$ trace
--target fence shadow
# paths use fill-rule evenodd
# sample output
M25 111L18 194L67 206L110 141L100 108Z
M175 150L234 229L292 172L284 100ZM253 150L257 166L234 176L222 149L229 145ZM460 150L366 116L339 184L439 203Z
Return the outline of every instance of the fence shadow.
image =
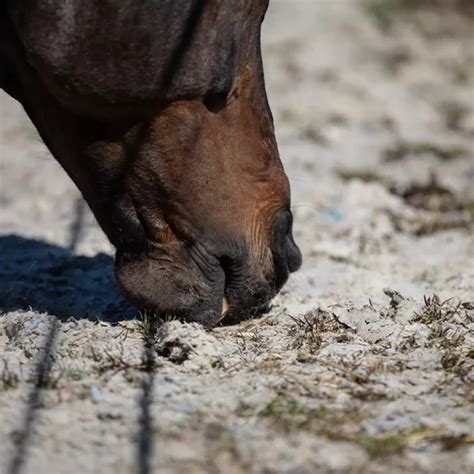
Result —
M138 421L137 444L137 449L136 453L138 470L138 474L150 474L153 472L151 464L155 445L154 441L153 420L150 408L153 400L155 375L156 371L156 356L154 347L157 328L157 322L153 320L149 322L148 326L144 329L143 346L143 354L145 365L145 372L143 375L141 387L141 395L138 401L139 417Z
M18 433L15 440L15 447L12 459L8 469L8 474L20 474L23 466L25 462L32 436L34 425L36 421L41 400L41 390L47 385L53 363L57 337L60 327L60 322L56 319L52 319L47 333L45 337L44 345L37 364L34 370L34 383L29 393L26 403L22 425L22 429Z

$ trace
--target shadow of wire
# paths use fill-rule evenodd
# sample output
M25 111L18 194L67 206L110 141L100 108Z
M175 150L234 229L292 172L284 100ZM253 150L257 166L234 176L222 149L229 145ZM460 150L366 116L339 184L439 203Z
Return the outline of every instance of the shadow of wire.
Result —
M155 358L154 343L157 326L156 321L151 321L148 328L144 331L144 344L145 374L142 381L142 395L139 401L140 416L139 419L139 430L137 440L137 456L138 470L140 474L149 474L152 472L151 463L154 447L153 438L152 418L150 408L153 398L154 382L156 366ZM208 0L197 0L194 5L190 10L183 33L172 55L169 63L165 69L165 77L162 78L162 86L164 90L171 85L175 74L178 70L185 53L190 45L196 29Z
M70 232L69 243L67 247L70 253L74 253L83 235L83 230L85 218L85 215L87 207L86 203L82 197L76 199L74 210L74 219L70 228Z
M41 390L47 385L54 359L54 354L56 341L60 326L60 322L55 318L51 323L45 341L42 352L34 373L35 378L33 387L28 396L25 413L22 425L23 427L16 437L15 444L14 454L8 470L8 474L19 474L25 462L28 449L31 440L34 424L37 418L38 409L41 401Z
M144 350L145 372L141 383L142 395L139 399L139 417L138 421L139 429L137 436L137 461L139 474L151 474L152 470L151 463L154 448L153 435L153 422L150 407L153 400L154 383L156 368L156 359L154 347L156 332L157 328L156 321L152 321L149 326L144 332Z

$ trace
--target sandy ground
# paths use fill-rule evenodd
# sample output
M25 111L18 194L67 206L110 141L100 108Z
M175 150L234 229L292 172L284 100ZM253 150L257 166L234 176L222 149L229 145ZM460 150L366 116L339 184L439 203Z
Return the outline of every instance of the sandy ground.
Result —
M263 30L264 54L268 90L275 117L280 149L292 186L297 238L306 260L263 319L207 332L199 326L170 321L158 326L126 304L115 287L112 270L112 250L69 179L45 149L19 105L5 95L1 95L0 346L0 472L5 473L383 473L467 473L474 467L474 243L473 239L474 205L474 74L473 21L450 10L406 12L396 0L381 1L273 1Z

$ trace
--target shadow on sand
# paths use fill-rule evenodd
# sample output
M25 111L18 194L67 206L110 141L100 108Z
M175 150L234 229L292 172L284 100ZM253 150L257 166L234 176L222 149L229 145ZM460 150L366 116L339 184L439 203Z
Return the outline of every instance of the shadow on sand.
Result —
M112 257L102 254L92 257L78 256L73 254L71 249L61 247L48 243L15 235L0 236L0 313L27 309L56 316L51 320L32 374L34 381L25 404L23 419L20 428L15 437L15 446L7 472L11 474L20 474L24 469L41 405L42 389L49 377L55 358L57 336L61 330L61 322L71 318L95 320L99 319L113 323L119 320L136 317L137 311L123 300L115 284ZM143 355L145 366L142 381L142 390L137 402L139 415L136 433L136 451L138 472L145 474L151 473L151 459L154 447L150 406L152 402L155 370L154 338L156 331L155 325L151 325L149 334L144 334Z
M74 255L71 248L66 248L42 241L14 235L0 236L0 312L8 312L29 309L41 313L47 313L63 320L70 318L95 320L99 318L112 323L121 320L136 317L137 311L123 299L116 285L113 270L113 258L105 254L101 254L91 257Z

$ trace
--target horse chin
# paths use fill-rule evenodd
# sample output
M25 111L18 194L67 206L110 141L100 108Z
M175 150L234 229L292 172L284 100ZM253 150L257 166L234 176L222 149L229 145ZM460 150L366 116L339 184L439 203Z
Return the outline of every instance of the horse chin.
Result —
M215 267L211 278L203 273L199 267L190 259L178 258L170 259L168 254L165 259L141 255L137 256L118 253L116 257L115 270L116 276L119 286L127 299L141 309L151 311L162 317L170 315L179 319L190 322L197 322L209 327L214 325L226 316L229 306L224 297L224 290L225 278L223 270Z

